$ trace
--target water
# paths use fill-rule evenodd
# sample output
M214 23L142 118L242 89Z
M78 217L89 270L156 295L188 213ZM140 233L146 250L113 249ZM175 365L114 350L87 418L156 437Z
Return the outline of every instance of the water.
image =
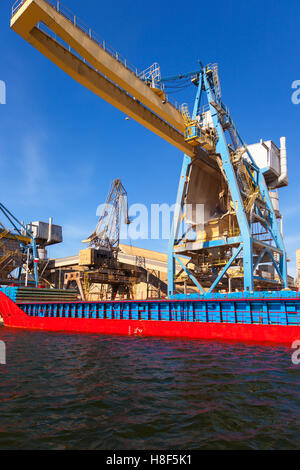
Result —
M300 447L299 423L300 419L299 378L300 367L291 364L291 349L286 347L199 341L38 332L0 328L0 340L5 341L7 348L7 365L0 365L0 449L189 449L295 449Z

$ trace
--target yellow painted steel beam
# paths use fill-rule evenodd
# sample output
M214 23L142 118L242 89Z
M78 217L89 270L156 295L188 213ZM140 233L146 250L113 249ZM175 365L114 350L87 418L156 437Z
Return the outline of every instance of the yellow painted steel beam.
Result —
M30 36L30 43L44 55L78 82L126 114L182 151L192 157L195 156L195 148L186 143L183 135L135 99L105 77L94 70L46 34L34 27L31 31Z
M158 115L139 101L136 96L132 96L106 77L96 71L67 49L36 27L40 21L46 24L59 35L66 26L66 20L70 29L77 29L70 22L60 15L43 0L26 0L22 6L16 12L11 21L11 28L45 56L78 82L132 118L176 147L181 151L191 157L197 157L193 160L209 171L219 176L219 169L215 161L199 146L194 147L186 142L183 134L172 125L163 119L162 113ZM154 92L133 74L123 67L134 79L139 81L141 86L145 87L147 92L152 94L157 101L157 97ZM71 41L71 36L65 37L74 49L76 44ZM89 37L82 38L83 44L90 41ZM169 109L169 104L162 105L161 101L159 100L164 109ZM184 123L183 116L179 113L182 123ZM89 56L89 64L93 62ZM172 110L178 111L172 106ZM99 46L95 46L101 50Z
M25 244L27 244L31 243L31 238L29 237L19 235L10 233L11 232L0 232L0 239L10 239L14 240L16 239L21 242Z
M86 34L53 8L44 0L27 0L11 19L11 28L26 40L36 47L36 41L37 37L33 40L33 32L36 33L35 27L40 21L47 25L49 28L69 45L83 58L119 87L129 93L138 100L146 107L152 111L180 132L183 133L185 129L185 125L183 117L179 110L167 102L163 103L162 99L157 94L132 72L116 59L107 52ZM67 67L62 63L58 66L68 73ZM44 50L45 55L52 60L50 55ZM41 48L38 49L42 52Z

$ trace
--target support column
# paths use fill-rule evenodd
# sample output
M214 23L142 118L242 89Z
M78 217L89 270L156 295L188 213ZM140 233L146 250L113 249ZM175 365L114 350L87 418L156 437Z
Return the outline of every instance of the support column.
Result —
M245 237L243 240L243 259L244 281L244 291L248 292L252 292L254 290L253 275L253 249L252 238L250 237Z
M182 212L182 208L185 198L188 179L189 172L191 163L191 159L188 155L184 155L180 178L177 195L176 203L173 220L169 242L168 253L168 296L171 297L175 291L175 285L174 280L176 272L175 263L174 250L174 246L177 239L181 223Z

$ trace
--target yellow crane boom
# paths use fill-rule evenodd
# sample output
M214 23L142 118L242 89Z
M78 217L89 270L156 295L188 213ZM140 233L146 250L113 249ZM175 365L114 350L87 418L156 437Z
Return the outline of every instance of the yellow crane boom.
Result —
M131 70L115 56L106 50L105 43L95 39L95 34L62 6L60 2L48 0L19 0L13 14L11 21L11 28L74 79L110 103L141 124L190 156L195 156L195 148L186 142L184 137L185 125L184 119L180 111L151 88L145 81L140 78L138 73ZM57 41L43 30L41 25L49 28L55 37L59 37L61 41ZM76 51L75 55L72 51Z

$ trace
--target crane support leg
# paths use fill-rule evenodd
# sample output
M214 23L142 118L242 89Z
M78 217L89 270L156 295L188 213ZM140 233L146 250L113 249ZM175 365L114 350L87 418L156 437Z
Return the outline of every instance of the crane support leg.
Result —
M174 251L174 246L178 237L179 232L182 220L182 207L184 202L188 180L188 177L191 165L191 159L188 155L184 155L179 184L178 189L176 202L173 220L169 242L168 255L168 295L170 296L175 293L175 285L174 281L176 273L176 267Z
M225 105L221 102L216 66L205 66L199 77L197 94L194 106L193 123L200 130L198 135L207 132L208 127L205 121L209 112L210 123L210 132L214 132L215 151L209 150L210 157L217 161L223 179L210 182L208 178L192 177L197 174L197 159L191 158L185 154L178 189L176 207L169 246L169 297L175 292L176 260L188 277L188 284L196 287L200 293L205 293L201 284L206 287L207 292L231 288L233 280L237 289L243 288L245 292L253 292L256 286L267 285L272 288L287 287L287 265L286 252L264 175L253 159L245 143L240 136ZM186 214L189 201L197 204L204 202L205 208L204 229L192 217L189 223L195 238L188 238L188 229L183 235L178 233ZM201 94L204 90L206 94L209 111L201 111L200 106ZM194 267L194 271L181 263L177 257L179 253L188 257L189 261ZM274 277L262 276L268 266L274 267ZM218 196L216 201L211 189L214 185Z

